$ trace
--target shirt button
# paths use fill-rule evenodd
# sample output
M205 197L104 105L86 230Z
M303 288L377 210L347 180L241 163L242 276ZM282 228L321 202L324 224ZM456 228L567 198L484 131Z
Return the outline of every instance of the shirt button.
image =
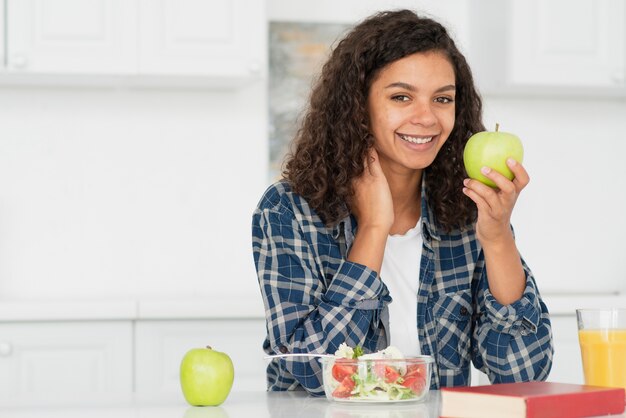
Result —
M288 352L288 348L286 346L282 345L279 347L279 351L283 354L289 353Z
M468 315L468 309L465 307L461 307L460 310L460 314L466 316L464 315Z

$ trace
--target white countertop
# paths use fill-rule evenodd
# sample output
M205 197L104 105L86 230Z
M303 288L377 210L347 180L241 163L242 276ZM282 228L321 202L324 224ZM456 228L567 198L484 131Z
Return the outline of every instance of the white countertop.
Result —
M215 407L192 407L185 403L184 399L162 399L152 397L91 401L79 401L71 405L33 405L23 404L4 406L0 403L0 417L21 418L72 418L76 417L103 418L229 418L319 418L383 418L387 417L400 418L431 418L438 417L439 407L439 391L432 392L426 402L414 402L379 404L347 404L330 401L323 397L310 397L304 391L290 392L233 392L222 405Z
M0 322L18 321L128 320L185 319L228 318L233 319L264 318L264 309L260 295L203 295L205 296L167 298L163 297L81 300L34 300L0 301Z
M21 418L106 418L274 418L439 418L440 400L439 391L432 391L425 402L388 403L384 404L349 404L330 401L325 398L310 397L304 392L258 392L232 392L225 403L216 407L191 407L182 399L174 400L155 397L142 399L138 398L110 401L79 401L75 404L50 406L32 404L8 406L0 405L0 417ZM625 414L613 416L624 418Z
M264 311L260 295L203 295L205 296L187 297L160 298L153 297L120 299L29 301L0 301L0 322L15 321L135 320L180 319L264 319ZM583 295L547 294L542 297L552 315L574 315L577 308L626 307L626 295L613 294Z

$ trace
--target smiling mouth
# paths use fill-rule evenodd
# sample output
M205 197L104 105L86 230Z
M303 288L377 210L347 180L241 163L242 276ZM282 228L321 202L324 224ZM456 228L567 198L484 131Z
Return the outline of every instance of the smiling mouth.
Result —
M430 142L431 142L434 137L435 136L412 136L401 134L399 134L399 137L403 140L410 143L417 144L424 144Z

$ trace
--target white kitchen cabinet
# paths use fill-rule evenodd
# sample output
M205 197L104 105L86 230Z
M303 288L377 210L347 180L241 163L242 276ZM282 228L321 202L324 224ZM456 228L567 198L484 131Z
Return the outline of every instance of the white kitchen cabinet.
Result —
M266 35L264 2L244 0L139 0L139 72L149 74L184 74L204 76L226 75L255 76L261 73L265 65Z
M233 361L235 372L233 388L242 391L266 389L265 367L266 363L263 359L262 343L265 336L265 321L261 319L221 319L219 320L144 320L136 322L136 391L140 394L161 394L165 397L180 395L179 371L182 358L189 349L210 346L214 349L228 354Z
M566 95L588 94L595 95L626 95L626 9L624 0L582 0L574 2L563 0L479 0L475 7L470 9L470 62L481 90L488 94L508 93L533 94L545 94L562 93Z
M8 69L15 72L60 74L116 74L134 72L136 65L136 34L137 6L135 1L119 0L4 0L8 2L7 13L7 63Z
M512 1L509 17L510 21L509 68L508 74L510 82L516 84L610 86L623 84L625 75L624 58L625 53L624 32L626 18L623 0L580 0L573 2L566 0L523 0Z
M75 401L79 399L104 395L129 393L133 390L132 337L132 324L128 321L95 321L91 322L20 322L0 324L0 400L24 400L33 399L56 402Z
M222 87L264 77L267 64L267 43L265 11L265 2L260 0L1 0L6 2L6 39L7 59L0 62L4 67L2 83L35 84L39 82L78 84L122 83L144 85L178 83L197 85L208 84Z

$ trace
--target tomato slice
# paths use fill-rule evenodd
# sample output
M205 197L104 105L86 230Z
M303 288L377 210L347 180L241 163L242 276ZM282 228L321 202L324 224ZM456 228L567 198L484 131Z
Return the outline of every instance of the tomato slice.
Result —
M384 378L387 383L393 383L397 381L400 376L400 374L396 368L389 366L385 366Z
M349 364L354 362L349 359L337 359L334 364L332 368L332 375L335 380L339 382L343 382L346 377L351 377L354 373L355 375L357 368L355 364Z
M406 377L405 378L401 385L410 389L417 395L421 394L425 388L426 380L423 376L419 376L414 374L414 375Z
M411 364L407 366L407 370L405 375L404 376L405 380L406 379L412 376L425 376L427 370L425 365L421 364Z
M426 383L426 377L427 369L425 365L421 364L412 364L407 366L407 371L403 378L402 386L406 387L410 389L418 395L422 393L425 387Z
M385 364L384 360L376 361L372 369L375 375L380 378L385 380L386 383L394 383L400 378L400 374L398 370L394 367Z
M349 376L343 379L338 387L333 391L332 396L338 398L347 398L351 396L351 391L354 389L355 383L352 378Z

